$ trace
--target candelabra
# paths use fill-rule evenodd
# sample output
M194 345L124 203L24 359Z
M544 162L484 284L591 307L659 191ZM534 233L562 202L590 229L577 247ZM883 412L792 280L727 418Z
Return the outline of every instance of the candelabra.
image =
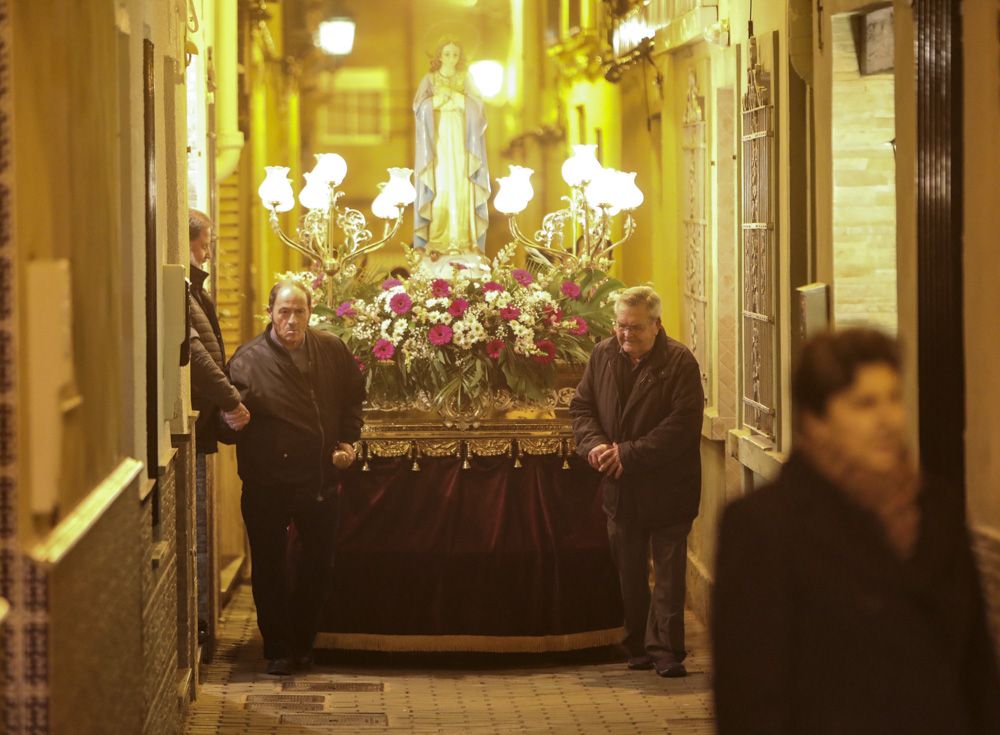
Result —
M347 165L342 156L335 154L317 154L317 163L311 172L304 174L306 184L299 193L299 202L308 210L301 220L295 237L286 236L279 222L278 213L292 210L295 198L287 167L277 166L266 167L266 177L257 190L263 204L270 212L270 223L273 230L283 243L308 258L327 275L328 305L332 306L335 277L353 277L357 272L357 259L381 247L396 234L402 221L404 208L415 200L415 190L410 180L411 168L388 168L389 178L371 204L373 214L384 221L382 238L375 240L361 211L338 204L344 192L338 189L347 175ZM335 229L342 233L344 239L336 242Z
M545 215L533 238L524 235L517 222L517 215L524 211L534 194L530 181L532 169L511 165L509 176L498 178L499 190L494 201L494 208L507 216L510 230L516 241L531 255L546 264L562 263L576 268L597 267L632 236L636 226L630 212L643 203L643 194L634 181L637 174L602 167L596 157L596 145L573 145L574 154L565 161L561 169L562 176L572 193L561 198L568 204L565 208ZM623 212L625 216L622 237L616 241L611 240L614 218ZM567 225L571 233L571 242L565 243Z

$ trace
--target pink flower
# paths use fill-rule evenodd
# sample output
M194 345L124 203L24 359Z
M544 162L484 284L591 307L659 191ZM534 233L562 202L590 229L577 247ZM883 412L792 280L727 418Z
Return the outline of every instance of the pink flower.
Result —
M539 364L546 365L552 363L555 357L556 350L556 346L551 340L544 339L535 341L535 346L544 353L540 355L533 355L532 359Z
M500 316L504 319L508 321L516 320L520 315L521 311L517 307L509 306L500 309Z
M412 307L412 299L404 292L400 292L392 296L390 300L390 308L397 314L401 315L409 312Z
M449 282L441 277L433 281L431 285L432 295L436 298L442 298L448 296L450 293L451 288Z
M353 356L354 359L357 365L360 372L365 372L363 371L367 368L366 367L365 363L360 360L357 356Z
M459 298L454 300L453 300L447 310L450 315L455 318L461 318L465 313L469 305L469 301Z
M428 339L433 345L442 346L451 342L453 334L452 328L444 324L436 324L428 331Z
M503 286L498 283L494 281L490 281L482 284L482 291L485 293L493 291L500 292L504 291Z
M573 281L567 281L569 280L563 282L560 289L562 294L572 299L578 299L581 293L581 289L579 285Z
M322 286L324 277L323 274L318 274L313 280L312 285L313 289L318 289Z
M488 342L486 348L487 354L492 360L498 360L505 346L504 340L496 339Z
M403 285L400 280L394 278L390 278L383 281L381 285L382 290L389 290L395 287Z
M568 328L568 330L571 334L578 335L588 334L589 328L586 320L580 316L574 316L569 318L575 322L576 326Z
M546 321L550 324L556 324L564 319L562 310L547 305L544 310Z
M534 279L531 273L524 269L518 269L512 270L512 276L521 286L526 286L532 283Z
M337 307L336 311L337 317L348 318L352 318L357 315L353 307L353 301L348 300L343 302Z
M383 339L378 339L375 344L372 351L377 360L389 360L394 356L395 350L395 346L387 340Z

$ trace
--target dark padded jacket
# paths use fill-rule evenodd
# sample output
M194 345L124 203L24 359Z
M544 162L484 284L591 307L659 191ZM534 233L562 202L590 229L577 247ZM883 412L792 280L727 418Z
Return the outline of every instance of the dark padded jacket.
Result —
M1000 677L984 611L983 597L963 518L961 491L926 481L919 499L921 518L914 556L904 561L892 552L876 515L851 502L803 456L794 452L776 482L730 504L723 513L717 547L712 619L716 716L719 735L994 735L1000 732Z
M214 453L217 449L217 430L219 409L230 411L239 406L239 394L224 373L225 357L225 348L214 304L204 288L208 273L192 265L188 304L191 323L190 341L191 353L191 365L192 407L200 412L196 425L196 446L199 453Z
M332 453L340 442L354 443L359 439L363 422L362 405L365 395L363 380L354 358L344 343L335 335L307 328L305 339L309 357L308 377L299 370L288 353L270 337L271 328L269 324L264 332L239 348L227 366L227 372L251 414L250 422L238 433L223 427L224 440L236 442L239 477L247 484L282 486L316 486L319 493L335 485L337 473L332 461Z
M692 521L698 514L701 484L700 440L704 403L704 396L699 365L689 349L666 335L661 328L647 360L636 377L633 389L625 405L621 405L615 362L622 359L621 349L614 336L595 346L570 406L577 451L585 459L593 446L617 442L624 472L620 479L603 478L604 508L609 517L631 522L637 521L653 529Z

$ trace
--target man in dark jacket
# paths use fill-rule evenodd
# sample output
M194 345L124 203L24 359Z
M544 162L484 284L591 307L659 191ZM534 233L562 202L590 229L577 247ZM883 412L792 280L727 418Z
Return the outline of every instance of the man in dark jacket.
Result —
M190 266L189 310L191 325L190 339L191 361L192 407L200 412L196 424L196 448L199 455L211 454L217 452L217 431L218 415L221 410L224 418L233 428L242 428L249 419L249 413L240 400L239 394L224 373L225 349L214 303L205 289L208 274L203 268L211 256L212 222L205 213L191 209L189 214Z
M271 321L263 333L239 348L226 369L253 418L236 436L238 470L243 483L241 506L251 548L252 588L269 674L286 676L294 665L307 666L310 662L313 641L330 585L337 517L336 492L339 471L354 462L353 444L359 439L362 425L363 380L352 355L342 341L332 334L308 328L312 302L308 291L296 281L282 281L271 289L268 311ZM289 580L286 564L287 528L293 520L302 549L293 578Z
M687 535L698 512L701 485L700 438L704 401L700 369L691 351L665 334L660 321L660 298L650 287L635 287L621 292L616 305L615 336L596 345L570 407L578 453L601 473L609 539L619 575L625 618L623 643L629 655L629 669L654 669L663 677L685 676L684 612ZM651 549L655 579L652 601L647 579Z

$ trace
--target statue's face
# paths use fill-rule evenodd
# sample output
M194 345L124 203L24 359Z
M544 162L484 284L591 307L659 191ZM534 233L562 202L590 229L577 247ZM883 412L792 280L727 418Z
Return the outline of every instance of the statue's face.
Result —
M441 51L440 55L441 67L444 71L449 72L454 71L461 58L461 50L455 43L448 43Z

